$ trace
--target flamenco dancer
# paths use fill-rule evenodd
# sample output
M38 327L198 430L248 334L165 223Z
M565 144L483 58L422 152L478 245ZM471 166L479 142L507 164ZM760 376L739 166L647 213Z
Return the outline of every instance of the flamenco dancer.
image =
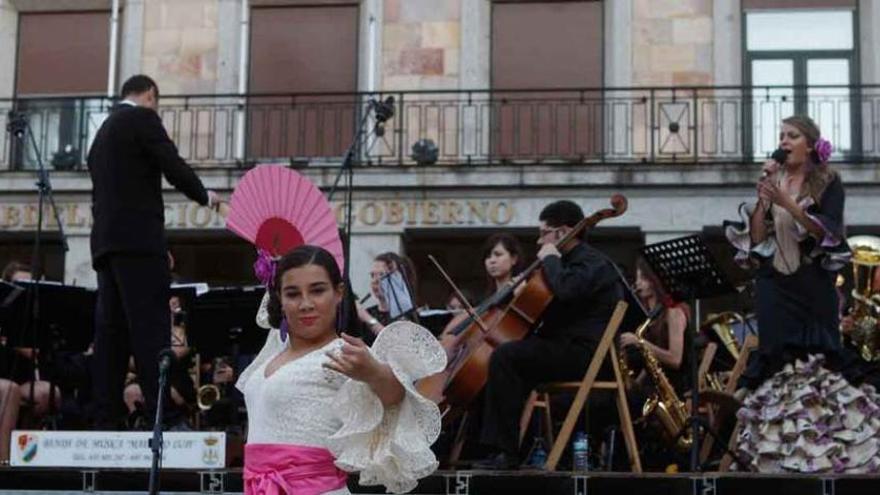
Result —
M307 179L281 167L262 166L245 175L232 197L227 227L257 245L263 252L255 267L268 289L257 315L257 324L269 330L265 345L253 362L242 372L236 386L244 395L249 421L243 476L246 494L348 495L347 472L360 472L360 485L382 485L396 494L414 489L418 479L433 473L438 464L430 447L440 433L441 421L438 405L416 392L414 381L443 370L447 355L430 331L410 322L395 322L385 327L372 346L339 330L338 321L346 291L341 272L341 245L330 205ZM277 184L279 190L299 196L278 203L295 205L296 212L262 212L246 221L249 188L257 182ZM284 246L283 240L299 247ZM279 259L275 253L287 250ZM325 244L329 249L308 243Z

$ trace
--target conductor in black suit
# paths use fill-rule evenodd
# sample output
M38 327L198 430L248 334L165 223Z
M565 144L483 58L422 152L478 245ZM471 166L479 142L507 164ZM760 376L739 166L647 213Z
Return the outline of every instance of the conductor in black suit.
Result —
M136 75L127 80L122 87L121 99L99 130L89 152L88 166L93 184L92 202L93 224L91 235L92 263L97 273L98 287L94 366L95 418L98 428L116 428L123 417L123 390L129 355L133 354L148 416L154 414L157 401L159 352L170 345L170 274L165 227L162 177L193 201L202 205L215 207L220 204L217 194L206 190L199 178L180 156L174 143L170 140L157 112L159 93L156 83L145 75ZM184 418L167 408L165 415L167 425L180 425ZM163 403L171 404L167 395Z

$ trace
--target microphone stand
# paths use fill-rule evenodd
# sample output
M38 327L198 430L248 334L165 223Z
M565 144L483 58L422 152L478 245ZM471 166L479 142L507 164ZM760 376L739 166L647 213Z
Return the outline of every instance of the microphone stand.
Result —
M35 383L39 375L38 364L38 350L42 347L49 347L38 342L38 330L40 310L40 286L39 281L43 276L41 263L42 255L42 247L44 204L47 198L52 210L58 228L64 253L68 252L69 248L54 198L48 172L45 167L40 150L26 116L24 113L10 111L6 129L22 144L23 153L27 146L24 142L29 141L34 153L38 167L36 184L38 195L37 223L34 238L31 259L32 278L34 282L32 291L28 291L26 302L26 314L31 315L28 322L32 340L31 366L33 375L30 382L28 403L35 408ZM50 370L49 375L49 382L50 388L47 420L52 428L56 426L54 417L55 387L51 379L52 375ZM51 360L51 350L46 353L46 359Z
M157 399L157 409L155 415L155 419L152 438L150 441L150 445L152 453L152 461L149 476L149 494L154 495L158 493L159 487L159 473L162 455L163 445L163 433L162 429L164 398L169 370L173 356L173 352L169 349L165 349L159 353L159 383Z
M352 292L350 288L350 250L352 227L354 162L356 154L360 154L361 145L364 140L375 133L377 127L385 122L393 114L386 116L386 112L376 112L376 124L368 135L365 131L365 126L370 116L379 104L371 98L356 128L356 133L348 149L327 197L329 203L332 199L338 188L342 175L346 174L346 187L343 200L345 211L345 229L343 235L344 262L343 277L349 287L345 297L350 299ZM344 303L341 317L337 323L337 328L343 332L348 326L350 316L348 303Z

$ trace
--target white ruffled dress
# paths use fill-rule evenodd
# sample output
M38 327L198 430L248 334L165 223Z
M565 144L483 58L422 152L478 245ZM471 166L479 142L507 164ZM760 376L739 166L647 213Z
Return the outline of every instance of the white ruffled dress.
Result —
M360 472L360 485L384 485L390 492L401 493L414 489L418 480L434 472L439 465L430 447L440 433L441 418L437 405L417 392L413 384L418 379L442 371L446 364L446 354L433 335L424 328L409 322L397 322L385 327L370 349L375 358L389 365L406 391L403 402L387 410L369 386L323 367L328 358L324 353L342 348L343 339L336 339L325 346L284 365L267 378L265 374L267 364L287 347L278 329L270 329L265 345L256 358L241 374L236 386L244 395L249 417L248 443L286 444L324 448L332 452L339 468L349 472ZM328 492L332 495L346 495L350 492L345 488ZM265 325L265 315L262 309L257 321Z

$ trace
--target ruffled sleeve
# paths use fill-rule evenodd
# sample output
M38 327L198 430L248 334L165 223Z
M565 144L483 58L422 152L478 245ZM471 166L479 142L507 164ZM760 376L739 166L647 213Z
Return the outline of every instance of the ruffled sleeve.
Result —
M739 221L724 221L723 225L726 238L737 250L735 257L736 262L745 268L749 267L753 255L765 258L772 258L777 248L771 239L773 229L773 222L767 222L768 236L763 242L753 245L751 238L751 218L757 206L755 203L747 203L743 202L738 209Z
M836 247L842 243L845 237L844 218L844 211L845 193L839 178L835 178L826 187L821 196L819 205L808 198L808 202L802 204L807 216L820 225L824 232L823 238L819 240L819 246L826 248ZM799 232L806 233L806 229L798 223Z
M845 193L840 178L836 177L826 186L817 205L809 196L802 204L805 214L820 226L825 234L821 239L811 239L809 257L814 258L821 257L823 268L834 271L839 270L849 262L851 257L851 251L846 241L844 214ZM798 223L798 233L806 238L809 234L804 227Z
M389 365L406 392L402 402L386 410L368 385L351 379L340 387L332 409L342 423L341 428L328 439L328 447L335 456L337 467L347 471L360 471L360 485L384 485L390 492L403 493L416 487L418 479L426 476L436 470L438 463L430 447L440 433L441 415L436 404L418 393L414 385L416 380L442 371L446 365L446 354L433 335L427 330L411 322L395 322L385 328L378 336L371 350L376 359Z

